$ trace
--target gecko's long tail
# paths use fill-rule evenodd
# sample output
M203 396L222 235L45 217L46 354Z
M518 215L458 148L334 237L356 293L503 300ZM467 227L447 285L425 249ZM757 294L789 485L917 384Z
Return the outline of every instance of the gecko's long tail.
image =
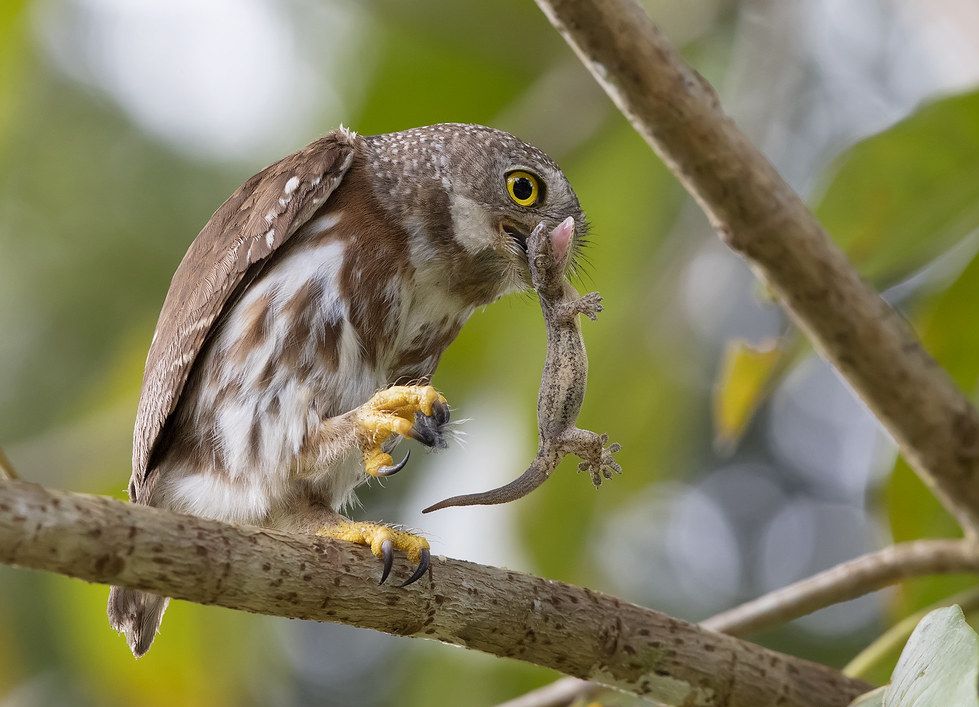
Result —
M111 627L124 634L128 644L135 657L140 657L148 651L154 639L169 599L161 596L125 587L112 586L110 590L107 611Z
M426 513L450 507L480 505L491 505L507 503L526 496L544 483L548 477L547 469L553 468L553 464L547 465L544 452L539 451L537 456L530 466L516 479L502 486L484 492L454 496L441 501L426 508L421 512Z

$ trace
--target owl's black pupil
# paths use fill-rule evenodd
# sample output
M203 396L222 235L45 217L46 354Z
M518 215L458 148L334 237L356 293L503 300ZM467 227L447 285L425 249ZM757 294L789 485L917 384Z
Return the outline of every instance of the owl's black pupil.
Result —
M533 186L530 180L525 177L518 177L513 184L513 193L516 198L520 200L527 200L533 195Z

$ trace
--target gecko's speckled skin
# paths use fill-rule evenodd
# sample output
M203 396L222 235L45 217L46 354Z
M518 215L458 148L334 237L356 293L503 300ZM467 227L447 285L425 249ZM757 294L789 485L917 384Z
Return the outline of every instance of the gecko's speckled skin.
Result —
M450 497L423 510L428 512L452 506L489 505L509 502L525 496L543 484L566 453L572 453L583 459L579 469L589 471L596 486L621 468L612 455L621 448L617 443L606 447L608 436L577 428L576 423L585 393L587 378L587 357L578 320L579 313L593 320L602 309L601 298L596 291L581 297L565 277L565 267L574 223L568 219L545 235L544 223L537 226L528 240L528 253L533 285L539 297L547 331L547 348L538 400L539 447L535 459L522 475L508 484L486 492Z

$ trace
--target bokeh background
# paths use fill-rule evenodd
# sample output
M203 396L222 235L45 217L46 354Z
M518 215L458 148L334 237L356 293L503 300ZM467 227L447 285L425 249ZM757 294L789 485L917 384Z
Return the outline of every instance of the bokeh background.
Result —
M435 379L467 422L466 446L413 459L409 472L362 492L362 516L402 522L429 535L436 552L577 583L694 620L893 540L955 534L954 526L902 463L872 417L829 367L813 355L743 264L717 241L703 217L528 0L481 2L366 0L6 0L0 3L0 442L24 477L52 486L123 497L129 472L130 438L143 360L171 274L193 236L227 194L262 166L342 123L363 133L383 132L442 121L479 122L510 130L548 151L567 171L595 228L580 287L601 290L608 308L597 323L585 323L592 375L581 423L621 441L624 473L596 492L570 461L533 496L505 508L449 510L423 517L420 508L451 493L485 489L520 473L535 449L535 403L544 339L539 309L531 297L512 297L477 314L447 353ZM720 89L726 108L806 198L861 269L916 324L928 347L970 395L977 393L979 274L979 6L972 0L655 0L645 6L692 63ZM152 651L137 663L103 617L106 587L0 566L0 705L488 705L554 679L549 671L437 644L330 625L294 622L175 602ZM922 580L824 611L757 638L769 646L840 666L898 619L967 585L968 579ZM879 662L870 677L886 678L894 655Z

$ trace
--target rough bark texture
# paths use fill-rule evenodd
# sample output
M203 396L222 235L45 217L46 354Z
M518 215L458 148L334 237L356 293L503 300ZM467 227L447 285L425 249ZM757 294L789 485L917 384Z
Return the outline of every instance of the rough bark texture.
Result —
M699 203L724 241L747 259L757 274L769 285L822 354L835 365L893 435L907 459L971 536L979 526L979 414L923 349L909 327L858 275L798 196L722 110L713 88L683 61L635 0L537 0L538 4L640 134L653 147Z
M895 545L851 560L717 615L701 623L701 627L731 635L742 636L781 624L830 605L859 597L910 577L935 574L979 572L979 544L961 540L922 540Z
M0 482L0 562L51 571L95 582L129 586L195 602L293 618L339 622L405 636L425 637L498 655L528 661L672 705L746 707L814 707L843 706L869 686L826 667L778 653L585 589L518 573L455 560L433 559L432 577L406 589L377 586L378 562L366 548L338 541L228 525L98 497L51 490L21 481ZM395 572L405 576L410 568L400 565Z

